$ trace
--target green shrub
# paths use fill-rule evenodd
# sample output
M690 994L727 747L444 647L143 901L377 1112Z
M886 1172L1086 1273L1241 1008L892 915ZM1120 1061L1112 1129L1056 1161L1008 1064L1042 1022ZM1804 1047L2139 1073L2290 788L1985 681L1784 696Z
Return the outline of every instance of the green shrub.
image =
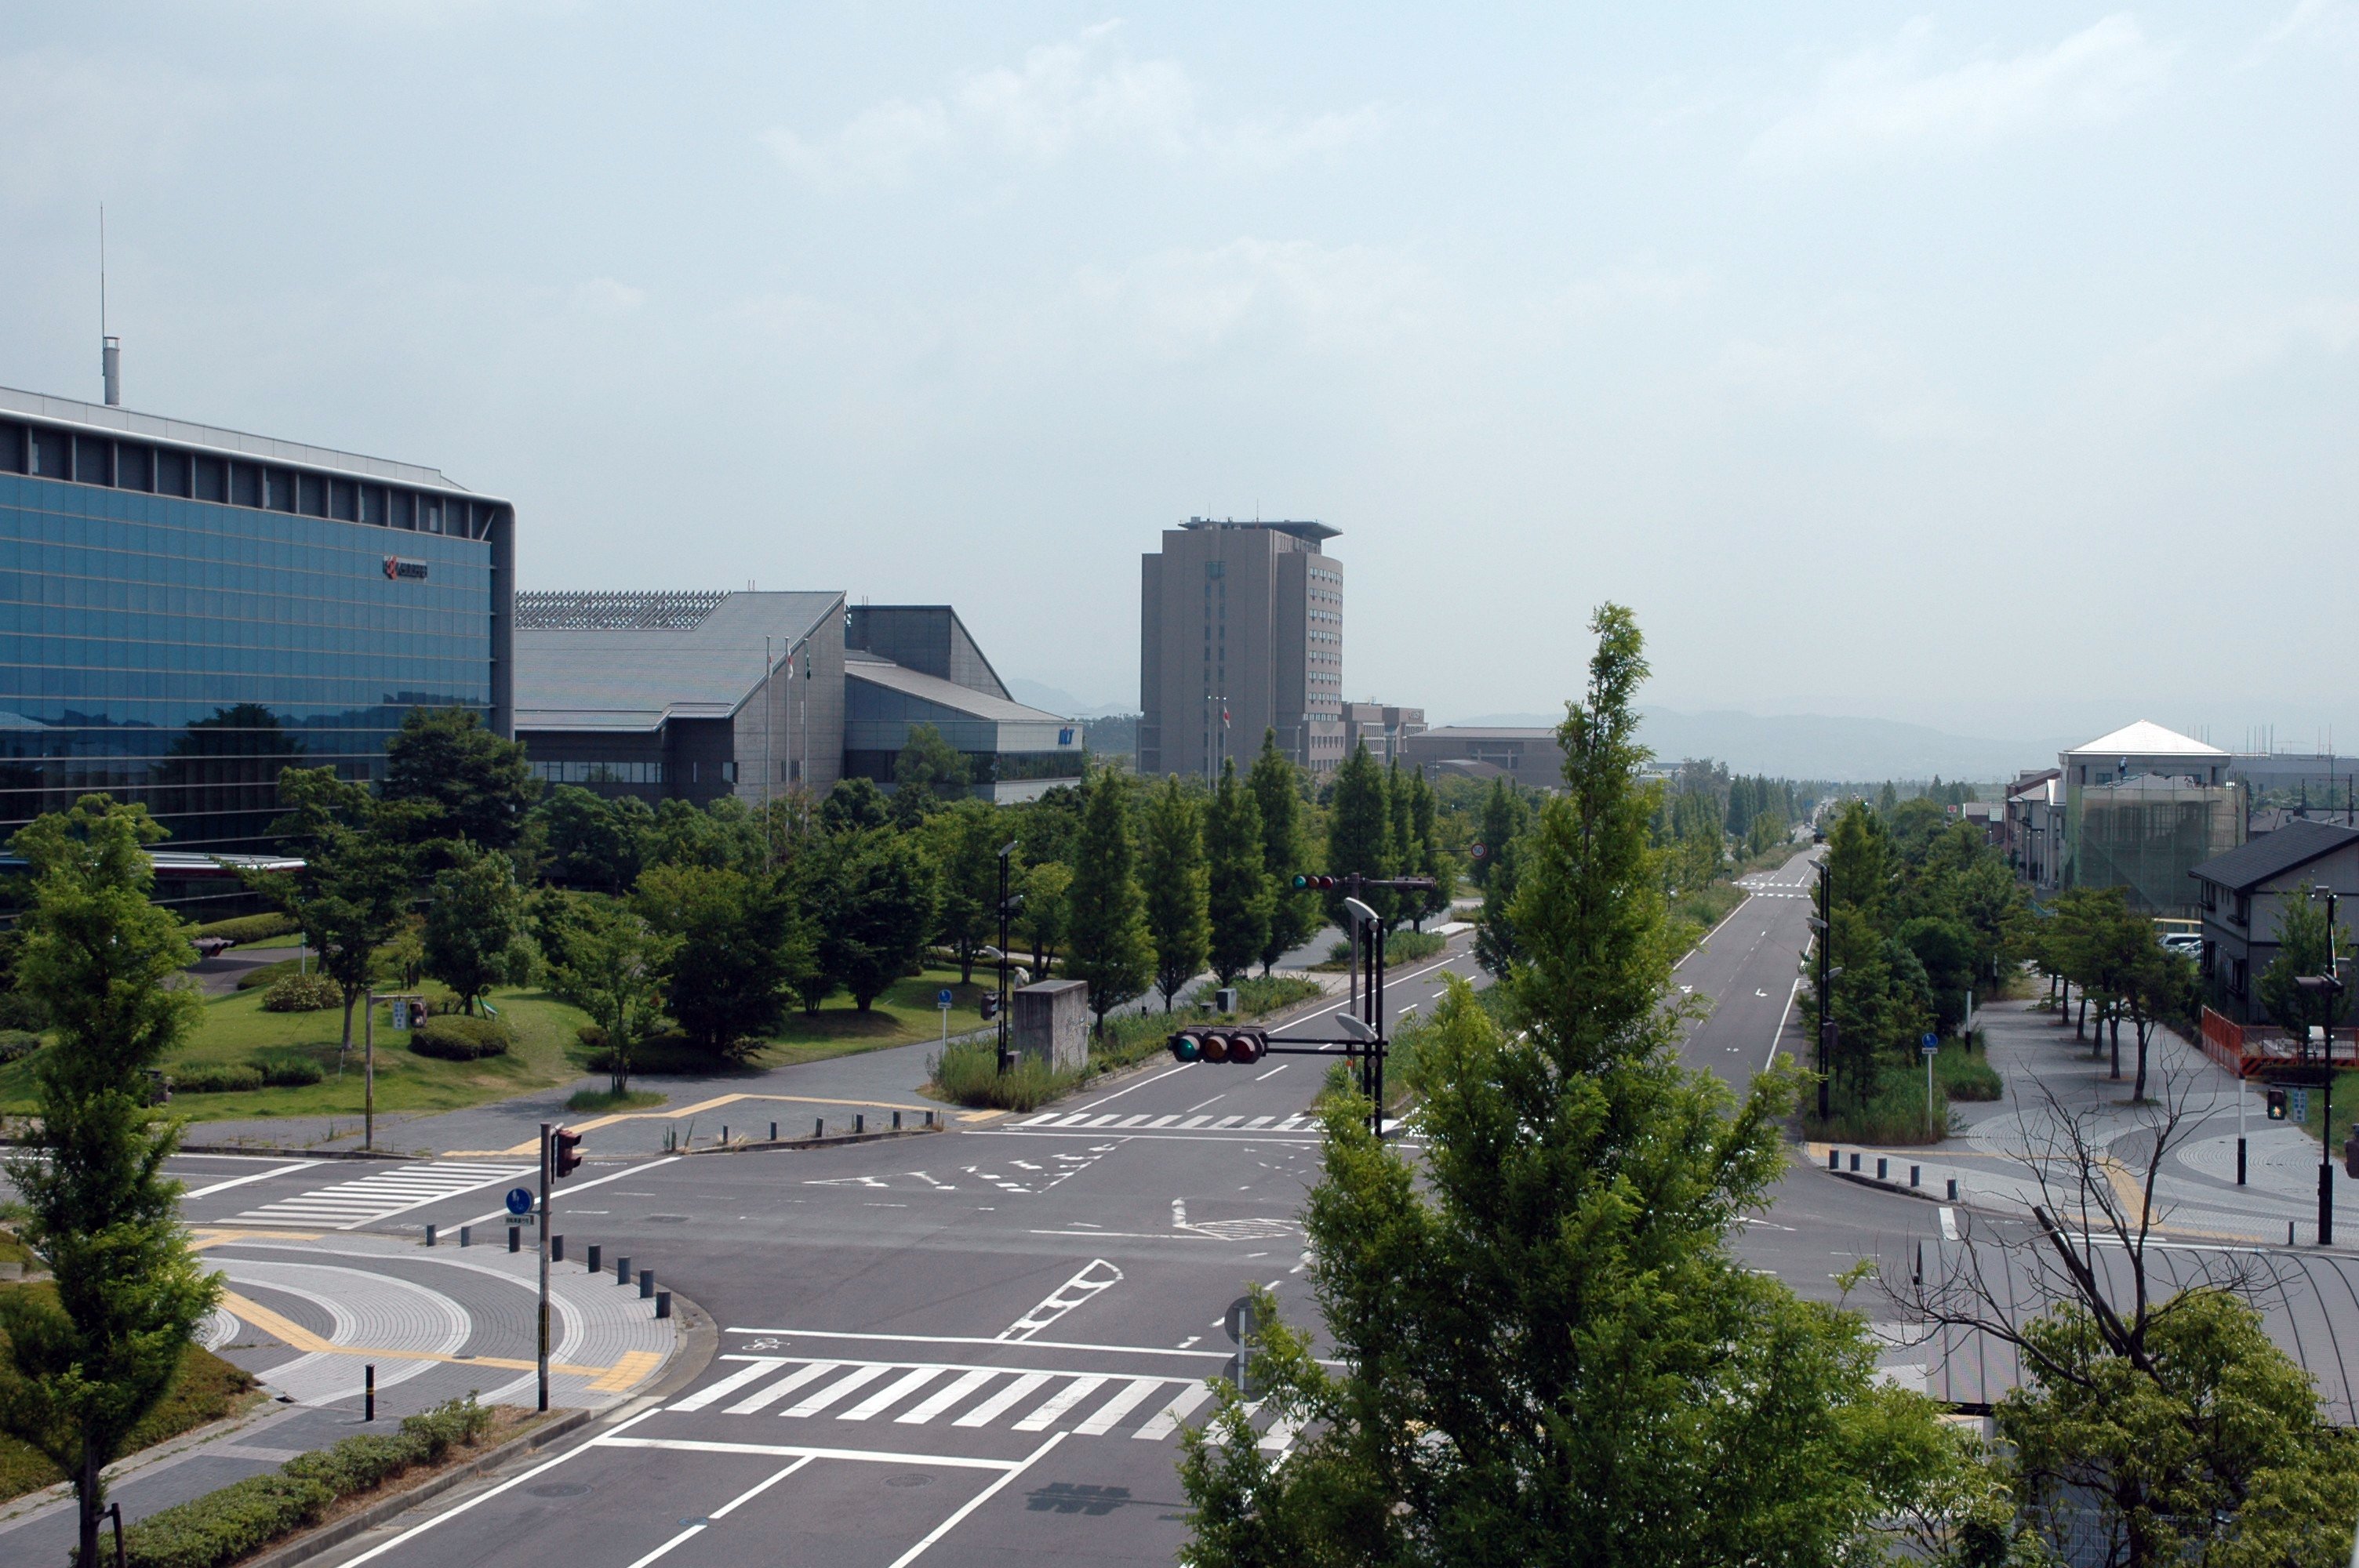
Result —
M0 1028L0 1065L23 1059L40 1048L43 1042L40 1034L26 1030L12 1028Z
M254 967L239 976L235 989L242 991L268 988L284 979L310 972L312 967L306 958L299 956Z
M466 1061L504 1054L513 1041L512 1032L499 1021L459 1015L437 1015L427 1018L411 1032L409 1048L414 1054L439 1059Z
M1037 1057L1018 1056L1005 1075L998 1073L996 1047L987 1044L957 1044L929 1061L930 1080L942 1096L961 1105L1028 1112L1078 1087L1086 1076L1077 1071L1054 1072Z
M1951 1101L1995 1101L2003 1097L2002 1077L1984 1056L1974 1054L1955 1043L1944 1044L1935 1061L1936 1083Z
M1429 932L1408 929L1396 929L1386 937L1386 957L1388 965L1407 964L1435 956L1447 946L1447 938Z
M593 1050L603 1050L609 1043L607 1032L602 1025L592 1022L580 1025L576 1031L577 1037L581 1044Z
M675 1075L701 1075L724 1070L732 1065L731 1057L701 1047L682 1034L663 1034L641 1040L631 1047L629 1065L632 1074ZM587 1058L587 1070L593 1072L613 1072L613 1054L602 1043Z
M12 990L0 990L0 1028L15 1031L36 1032L48 1028L49 1020L42 1004L36 999L25 993Z
M249 1091L264 1087L265 1080L261 1068L246 1064L197 1063L172 1069L167 1074L175 1093L198 1094Z
M272 1087L300 1087L320 1083L323 1080L324 1071L318 1063L299 1056L270 1060L255 1058L255 1065L260 1073L264 1086Z
M190 939L212 938L224 939L234 944L249 943L294 933L299 929L299 923L284 912L272 912L224 919L196 925L186 933Z
M321 1011L340 1007L342 1000L342 989L333 981L319 974L284 976L271 984L266 991L261 1005L263 1011L274 1012L297 1012Z
M1244 1015L1258 1015L1280 1011L1317 998L1324 993L1316 982L1297 976L1245 977L1237 985L1239 1012Z
M478 1440L491 1426L493 1414L471 1395L403 1420L397 1433L359 1435L286 1462L277 1473L253 1476L148 1517L125 1530L125 1559L135 1568L220 1568L314 1522L340 1498L374 1488L414 1465L438 1462L455 1445Z

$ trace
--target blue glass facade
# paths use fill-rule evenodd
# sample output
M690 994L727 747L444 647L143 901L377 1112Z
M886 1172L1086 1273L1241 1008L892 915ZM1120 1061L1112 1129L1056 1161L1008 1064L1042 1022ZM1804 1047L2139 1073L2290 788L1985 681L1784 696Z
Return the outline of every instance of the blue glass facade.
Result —
M142 456L138 488L123 487L133 448L103 470L84 460L65 477L47 477L37 442L22 438L0 455L0 837L91 790L144 802L172 834L162 849L237 853L268 849L281 767L331 765L352 779L382 773L385 743L411 706L466 705L500 722L495 643L506 620L499 599L509 541L506 509L437 497L471 524L448 535L308 512L312 483L325 510L400 516L398 488L288 469L264 471L247 503L158 492L172 470L163 458ZM272 480L290 478L288 506L273 507ZM199 489L196 461L181 462L185 491ZM255 466L223 460L228 476Z

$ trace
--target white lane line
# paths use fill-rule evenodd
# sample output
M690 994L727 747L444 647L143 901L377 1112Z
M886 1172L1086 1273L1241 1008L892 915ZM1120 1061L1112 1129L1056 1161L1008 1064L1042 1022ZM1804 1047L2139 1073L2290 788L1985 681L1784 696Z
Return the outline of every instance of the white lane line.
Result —
M1024 1126L1034 1126L1052 1121L1064 1113L1054 1111L1038 1114L1014 1125Z
M707 1526L701 1522L681 1530L660 1545L629 1564L627 1568L647 1568L677 1547L703 1531Z
M1119 1128L1129 1128L1147 1122L1149 1119L1148 1113L1138 1113L1123 1119L1115 1124Z
M1184 1420L1211 1397L1211 1390L1208 1384L1200 1381L1184 1389L1134 1433L1134 1437L1141 1440L1158 1441L1170 1435Z
M965 1373L947 1387L938 1390L911 1409L895 1419L898 1424L925 1424L976 1391L1001 1374L995 1369L977 1369Z
M1954 1210L1947 1206L1939 1208L1939 1222L1944 1239L1954 1242L1959 1237Z
M1167 1127L1176 1123L1181 1119L1177 1112L1155 1118L1146 1125L1150 1129L1158 1129Z
M1213 1119L1207 1115L1198 1115L1180 1121L1178 1125L1182 1129L1190 1129L1201 1126Z
M915 1344L999 1346L1006 1343L995 1336L961 1336L844 1331L826 1331L733 1326L724 1331L733 1335L765 1337L867 1341ZM1033 1347L1167 1356L1183 1354L1165 1346L1156 1346L1085 1342L1058 1342L1034 1340L1025 1342ZM1206 1350L1184 1354L1233 1361L1233 1352ZM736 1361L753 1358L745 1353L725 1353L719 1359Z
M1055 1447L1066 1434L1060 1433L1053 1434L1038 1449L1018 1465L1006 1470L890 1564L888 1568L906 1568L976 1509Z
M807 1444L741 1443L713 1440L607 1436L592 1440L583 1449L597 1447L813 1458L910 1465L920 1464L946 1467L1006 1471L1017 1467L1020 1462L948 1455L841 1448Z
M1028 1373L1018 1377L1013 1384L952 1422L955 1427L971 1428L984 1426L1019 1401L1052 1380L1053 1373Z
M1113 1100L1159 1081L1176 1073L1185 1071L1195 1064L1184 1064L1158 1073L1137 1083L1105 1096L1094 1102L1087 1109L1093 1112Z
M1003 1340L1021 1342L1059 1320L1063 1315L1124 1279L1123 1271L1108 1260L1095 1258L1021 1317L999 1336Z
M764 1357L713 1384L673 1403L668 1408L676 1412L690 1412L703 1409L750 1383L756 1381L786 1364L785 1358Z
M870 1365L858 1368L841 1379L811 1395L781 1413L789 1418L809 1418L895 1368L888 1365Z
M847 1421L869 1421L927 1383L941 1376L941 1368L920 1367L909 1372L848 1411L840 1412L837 1419Z
M1093 1375L1078 1378L1069 1386L1014 1425L1014 1431L1034 1432L1047 1429L1074 1406L1093 1393L1109 1380L1106 1376Z
M477 1506L600 1445L628 1445L636 1440L619 1438L620 1433L658 1413L661 1406L647 1409L618 1424L612 1433L592 1440L476 1494L442 1513L423 1521L350 1560L347 1568L354 1568L392 1551L414 1538L471 1510ZM945 1464L958 1464L957 1460L943 1460Z
M1256 1081L1263 1081L1286 1069L1288 1064L1282 1064L1272 1067L1258 1076Z
M677 1162L685 1156L670 1155L585 1182L567 1184L560 1192L560 1196L570 1196L614 1180L643 1174L651 1170ZM460 1223L470 1225L481 1224L504 1217L507 1212L504 1207Z
M1792 983L1778 1025L1773 1034L1768 1054L1765 1058L1762 1070L1767 1072L1773 1064L1787 1024L1791 1016L1801 981L1798 977Z
M756 1485L708 1516L708 1520L723 1518L773 1486L813 1462L813 1456L806 1454L798 1458L794 1462Z
M1471 955L1460 954L1446 957L1406 975L1387 975L1386 988L1419 979ZM1321 1010L1288 1020L1280 1029L1289 1029L1355 1005L1348 996L1344 1000L1339 1001Z
M1101 1435L1112 1430L1120 1419L1167 1384L1169 1379L1158 1378L1138 1378L1115 1395L1074 1430L1078 1434Z
M1066 1116L1051 1125L1059 1127L1071 1127L1081 1125L1087 1121L1091 1113L1085 1111Z
M1264 1115L1254 1118L1245 1124L1248 1130L1259 1129L1277 1119L1268 1115Z
M724 1412L730 1414L756 1414L799 1388L841 1369L842 1363L821 1360L809 1364L731 1407Z
M1699 951L1732 920L1744 910L1745 903L1749 903L1753 895L1748 892L1747 898L1710 931L1674 965L1674 973Z

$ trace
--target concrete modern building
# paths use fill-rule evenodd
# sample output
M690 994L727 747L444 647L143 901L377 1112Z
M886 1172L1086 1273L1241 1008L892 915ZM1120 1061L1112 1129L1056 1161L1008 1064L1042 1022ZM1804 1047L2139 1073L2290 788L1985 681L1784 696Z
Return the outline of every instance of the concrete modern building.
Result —
M1140 774L1216 774L1224 757L1248 766L1267 730L1297 762L1317 775L1331 772L1345 756L1342 691L1343 633L1342 567L1321 546L1341 531L1315 521L1248 522L1192 518L1162 535L1161 551L1142 557Z
M527 592L516 596L517 737L527 742L534 770L547 781L656 801L674 797L702 805L730 795L754 806L804 784L822 794L840 777L844 730L844 596L840 592Z
M2195 867L2191 874L2198 894L2203 941L2201 960L2207 1003L2236 1023L2271 1022L2254 985L2277 956L2279 923L2305 887L2337 892L2347 909L2359 910L2359 828L2300 819Z
M2057 886L2125 887L2133 908L2158 915L2191 915L2196 899L2193 868L2245 843L2247 824L2243 789L2229 778L2230 753L2151 722L2138 721L2060 754L2058 768L2062 802L2062 840Z
M1565 756L1553 730L1539 728L1445 726L1407 735L1400 743L1403 762L1422 768L1430 777L1448 773L1484 778L1504 774L1524 787L1540 790L1562 790Z
M172 835L164 848L178 854L261 851L280 809L276 781L284 765L329 765L353 779L381 774L386 740L417 705L472 707L503 734L511 730L515 511L508 502L468 490L434 469L42 395L0 389L0 835L91 790L144 803Z
M930 724L967 757L977 795L996 800L1026 799L1082 775L1085 744L1078 723L1013 702L953 610L946 606L846 606L843 593L834 592L529 593L517 596L518 730L541 777L608 794L706 804L727 795L755 806L801 786L823 795L842 776L870 777L890 791L896 762L915 725Z
M1368 702L1343 704L1343 754L1347 756L1364 744L1379 765L1388 765L1395 760L1406 761L1405 741L1427 730L1424 709Z

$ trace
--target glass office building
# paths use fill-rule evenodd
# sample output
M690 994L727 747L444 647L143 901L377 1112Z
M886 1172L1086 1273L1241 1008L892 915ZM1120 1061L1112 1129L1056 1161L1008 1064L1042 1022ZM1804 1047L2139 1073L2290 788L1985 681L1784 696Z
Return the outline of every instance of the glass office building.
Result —
M381 774L385 743L410 707L465 705L508 733L514 511L506 502L468 492L436 470L0 388L0 836L92 790L146 803L172 835L160 849L186 855L266 849L281 767L330 765L353 780Z

